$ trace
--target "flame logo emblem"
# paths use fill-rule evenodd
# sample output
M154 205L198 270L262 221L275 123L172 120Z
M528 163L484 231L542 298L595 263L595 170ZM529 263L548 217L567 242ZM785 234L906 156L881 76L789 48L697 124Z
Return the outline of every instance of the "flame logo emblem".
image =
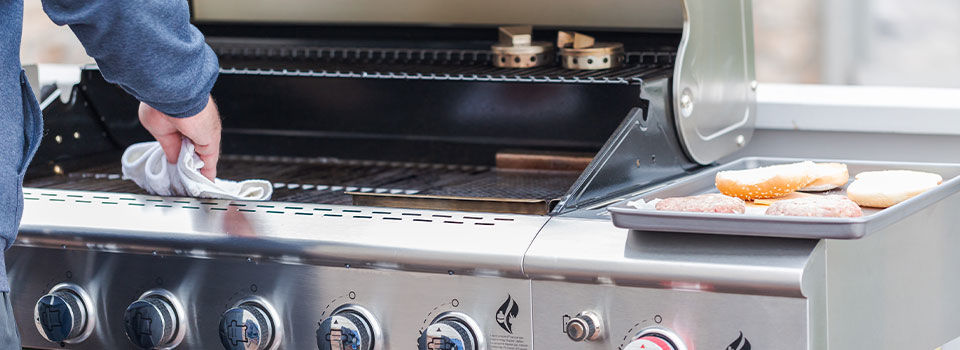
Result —
M751 345L749 341L745 337L741 331L739 335L725 350L751 350Z
M512 334L512 321L519 313L519 305L514 301L509 294L506 300L499 308L496 315L496 320L500 327L510 334Z

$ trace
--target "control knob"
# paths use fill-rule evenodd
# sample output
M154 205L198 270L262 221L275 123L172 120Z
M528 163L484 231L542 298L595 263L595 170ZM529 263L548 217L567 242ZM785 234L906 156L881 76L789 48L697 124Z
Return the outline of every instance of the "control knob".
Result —
M428 327L423 333L420 338L420 350L485 350L485 343L477 325L471 318L464 314L456 312L448 312L439 315Z
M124 314L124 330L129 340L136 346L143 349L171 349L181 342L185 333L182 308L176 298L169 292L165 290L152 290L143 294L139 299L128 306Z
M566 335L572 340L577 342L588 341L594 341L601 338L602 330L602 326L600 317L595 312L585 311L572 318L566 325Z
M320 323L316 334L318 349L323 350L372 350L381 348L382 341L379 326L375 317L367 310L360 306L347 304L338 308L327 318Z
M81 287L71 284L59 284L38 300L34 312L35 325L42 337L51 342L77 343L86 339L92 332L95 320L94 310L88 296Z
M268 350L277 348L282 337L279 333L282 331L274 310L268 303L256 298L249 298L241 301L234 307L226 311L221 317L219 327L219 335L224 349L231 350Z
M628 345L623 350L684 350L686 349L678 336L671 332L660 328L652 328L640 331Z

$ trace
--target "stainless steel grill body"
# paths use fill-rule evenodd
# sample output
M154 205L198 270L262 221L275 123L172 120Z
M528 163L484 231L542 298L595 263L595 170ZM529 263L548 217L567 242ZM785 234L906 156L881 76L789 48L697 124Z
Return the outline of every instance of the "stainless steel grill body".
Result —
M401 6L374 1L286 0L279 2L193 0L194 20L219 56L223 70L213 93L225 118L221 177L264 178L276 182L274 203L151 197L121 178L117 160L124 147L150 138L134 121L137 103L88 66L72 91L49 91L41 95L70 97L64 103L45 97L46 139L25 182L25 213L18 241L6 255L14 305L25 347L44 349L111 349L131 347L124 330L152 330L142 314L124 312L137 298L149 298L166 338L183 338L177 349L216 349L247 334L227 327L220 315L244 301L262 303L246 309L283 349L317 349L343 333L374 341L369 350L416 349L421 341L465 340L479 350L568 349L636 349L635 339L644 334L678 349L933 349L960 335L960 308L950 293L960 289L955 229L960 197L955 194L859 241L841 241L629 231L612 226L604 207L694 173L749 143L755 113L750 2L733 0L494 2L411 1ZM557 30L577 30L625 45L626 59L620 68L592 71L567 70L555 63L528 69L493 68L489 49L497 24L532 23L537 38L553 36ZM83 341L60 344L46 341L28 319L45 328L58 318L33 312L38 298L65 284L82 289L93 309L91 336ZM350 193L542 201L545 215L358 206ZM583 170L547 171L496 167L498 154L569 153L594 158ZM366 318L371 326L333 329L327 318L344 310L357 312L351 320ZM573 319L588 336L567 336Z
M948 218L960 208L960 196L954 195L864 239L845 241L723 236L631 231L614 228L601 211L584 211L553 217L278 203L239 203L87 192L29 189L26 214L19 242L7 255L18 319L31 319L33 303L54 285L66 282L85 287L99 311L93 336L70 349L126 348L127 340L116 328L124 307L146 290L165 287L185 304L187 334L180 349L207 349L219 346L216 328L220 314L241 298L260 297L276 306L286 328L282 348L313 348L317 324L339 305L356 304L371 309L384 329L384 349L412 349L426 322L442 311L461 311L477 321L490 349L608 349L621 347L643 328L657 327L675 332L689 348L725 348L741 335L757 348L818 349L936 347L957 336L952 326L960 323L950 300L960 277L950 272L960 261L945 248L960 243ZM602 339L584 344L569 341L561 326L583 310L600 314L605 329ZM508 299L520 307L509 334L497 322L498 311ZM21 326L25 346L54 349L60 346L43 340L31 327ZM879 333L875 329L899 329L916 337Z

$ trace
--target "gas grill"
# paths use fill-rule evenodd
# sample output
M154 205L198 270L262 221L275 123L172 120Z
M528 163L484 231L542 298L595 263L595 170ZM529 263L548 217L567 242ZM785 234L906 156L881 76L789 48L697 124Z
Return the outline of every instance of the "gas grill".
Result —
M960 313L948 311L945 291L960 284L947 267L960 263L951 256L923 254L937 245L959 243L949 232L949 213L958 209L960 198L951 192L861 240L837 241L810 236L802 239L627 230L612 225L608 206L706 174L751 140L755 110L750 1L684 0L514 2L501 0L471 3L425 0L400 3L281 0L276 1L192 0L193 19L219 57L222 69L213 93L223 117L223 153L217 176L229 179L265 178L275 184L272 202L252 202L151 196L121 176L119 154L130 144L151 139L136 121L137 102L102 77L96 67L85 67L72 91L44 88L45 139L24 183L25 211L18 241L6 255L15 311L25 347L43 349L155 348L160 349L414 349L505 350L532 349L812 349L891 348L909 346L893 333L862 339L880 329L917 335L929 349L956 336L945 327L925 328L909 323L909 312L950 325L960 324ZM561 30L566 47L510 69L508 59L531 58L511 53L512 46L555 40ZM883 262L893 248L909 245L918 249L902 253L933 270L926 274ZM910 295L898 284L919 285L934 281L942 284ZM888 306L885 300L909 295L928 302ZM603 69L601 58L617 59L622 44L622 61ZM881 276L864 274L864 266L882 266ZM904 235L919 226L926 235ZM608 56L590 56L595 47Z

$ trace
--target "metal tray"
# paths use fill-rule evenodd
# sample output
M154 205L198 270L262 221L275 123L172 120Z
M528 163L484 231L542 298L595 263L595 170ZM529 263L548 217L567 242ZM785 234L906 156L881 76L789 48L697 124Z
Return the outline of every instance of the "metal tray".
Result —
M679 179L608 207L613 223L618 227L638 230L781 237L817 239L825 238L836 239L858 239L898 221L960 191L960 164L920 163L806 159L750 157L744 158ZM662 198L686 196L718 192L715 187L715 176L719 171L748 169L778 164L798 162L804 160L812 160L816 162L839 162L847 164L851 175L851 181L856 174L866 171L897 169L924 171L940 174L944 179L941 185L901 203L885 209L863 208L864 216L856 218L836 218L802 217L656 211L651 209L637 209L626 203L640 199L647 201ZM845 187L827 193L845 194Z

